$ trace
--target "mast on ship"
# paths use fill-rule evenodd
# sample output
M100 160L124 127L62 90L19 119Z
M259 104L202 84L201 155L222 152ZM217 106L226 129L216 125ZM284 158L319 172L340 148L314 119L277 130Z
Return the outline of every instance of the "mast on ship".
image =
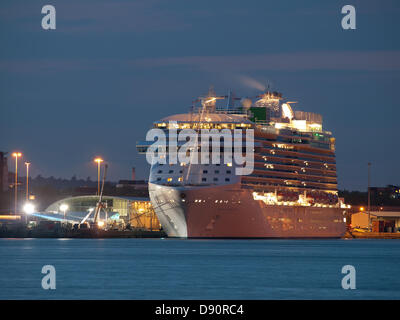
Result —
M211 113L215 112L216 106L216 101L221 99L225 99L227 97L225 96L217 96L216 94L213 86L210 86L209 90L206 96L204 97L199 97L202 107L202 113L207 112Z
M217 100L226 99L228 96L217 96L213 86L210 86L208 92L206 96L202 96L195 100L193 104L193 110L196 102L201 102L201 107L198 111L198 117L197 128L200 132L201 128L201 124L204 120L204 115L208 113L215 113L216 109L216 104ZM185 180L187 181L190 174L191 169L193 160L191 159L187 169L186 176ZM197 138L194 148L199 148L199 142ZM191 112L190 116L190 120L193 121L193 113ZM191 153L191 158L196 153ZM192 127L195 129L195 126ZM230 91L230 95L232 94ZM234 98L232 95L232 99Z

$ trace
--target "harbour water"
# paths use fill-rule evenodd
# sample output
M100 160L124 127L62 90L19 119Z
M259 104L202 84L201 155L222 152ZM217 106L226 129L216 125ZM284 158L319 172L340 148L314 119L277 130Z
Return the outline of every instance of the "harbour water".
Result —
M346 240L192 240L170 239L0 239L0 299L400 299L400 240L389 240L352 239ZM344 276L341 272L343 265L353 265L356 270L356 290L342 290L341 281ZM56 290L43 290L41 284L43 275L41 271L44 265L54 265L56 272Z

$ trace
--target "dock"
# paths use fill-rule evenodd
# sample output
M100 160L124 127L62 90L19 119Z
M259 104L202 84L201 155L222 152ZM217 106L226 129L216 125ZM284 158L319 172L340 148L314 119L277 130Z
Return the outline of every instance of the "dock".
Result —
M343 238L348 239L400 239L400 234L399 232L395 233L383 232L367 232L347 231Z
M78 230L67 228L57 228L46 230L39 228L32 229L22 225L16 226L14 224L13 228L0 228L0 238L101 238L162 238L167 237L166 233L161 230L146 230L137 228L133 228L129 230L107 230L92 228L94 229L78 229Z

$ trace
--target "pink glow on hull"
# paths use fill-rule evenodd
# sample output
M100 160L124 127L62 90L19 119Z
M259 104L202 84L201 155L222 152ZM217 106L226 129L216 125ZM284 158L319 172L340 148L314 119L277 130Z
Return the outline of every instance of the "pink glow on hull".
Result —
M254 200L251 190L242 189L237 185L219 186L193 189L183 191L186 195L184 204L187 227L187 236L195 238L282 238L327 237L331 238L340 237L345 233L345 224L343 220L343 209L337 208L324 208L316 207L267 205L263 202Z

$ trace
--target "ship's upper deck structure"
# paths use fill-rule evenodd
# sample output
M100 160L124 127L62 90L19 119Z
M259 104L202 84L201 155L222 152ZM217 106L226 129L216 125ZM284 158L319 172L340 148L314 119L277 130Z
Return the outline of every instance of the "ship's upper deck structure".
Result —
M260 197L267 203L275 204L281 202L292 204L300 203L306 205L316 203L322 206L333 205L338 202L337 193L337 183L335 153L335 139L329 131L324 131L322 125L322 116L315 113L300 111L294 111L292 107L296 102L285 101L280 93L267 91L254 98L237 98L231 93L226 96L218 96L211 90L208 95L201 97L195 101L189 113L169 116L155 122L154 127L161 129L168 129L172 128L178 131L184 129L254 129L254 138L257 146L254 158L254 170L252 174L240 177L241 188L249 188L254 190L256 197ZM205 185L218 181L216 177L202 178L198 184ZM148 144L138 144L138 150L145 152ZM174 184L174 178L166 177L165 184ZM216 106L221 100L229 101L223 106ZM185 179L179 176L177 183L185 184ZM157 177L157 183L164 183L162 175ZM208 172L213 170L202 170Z

